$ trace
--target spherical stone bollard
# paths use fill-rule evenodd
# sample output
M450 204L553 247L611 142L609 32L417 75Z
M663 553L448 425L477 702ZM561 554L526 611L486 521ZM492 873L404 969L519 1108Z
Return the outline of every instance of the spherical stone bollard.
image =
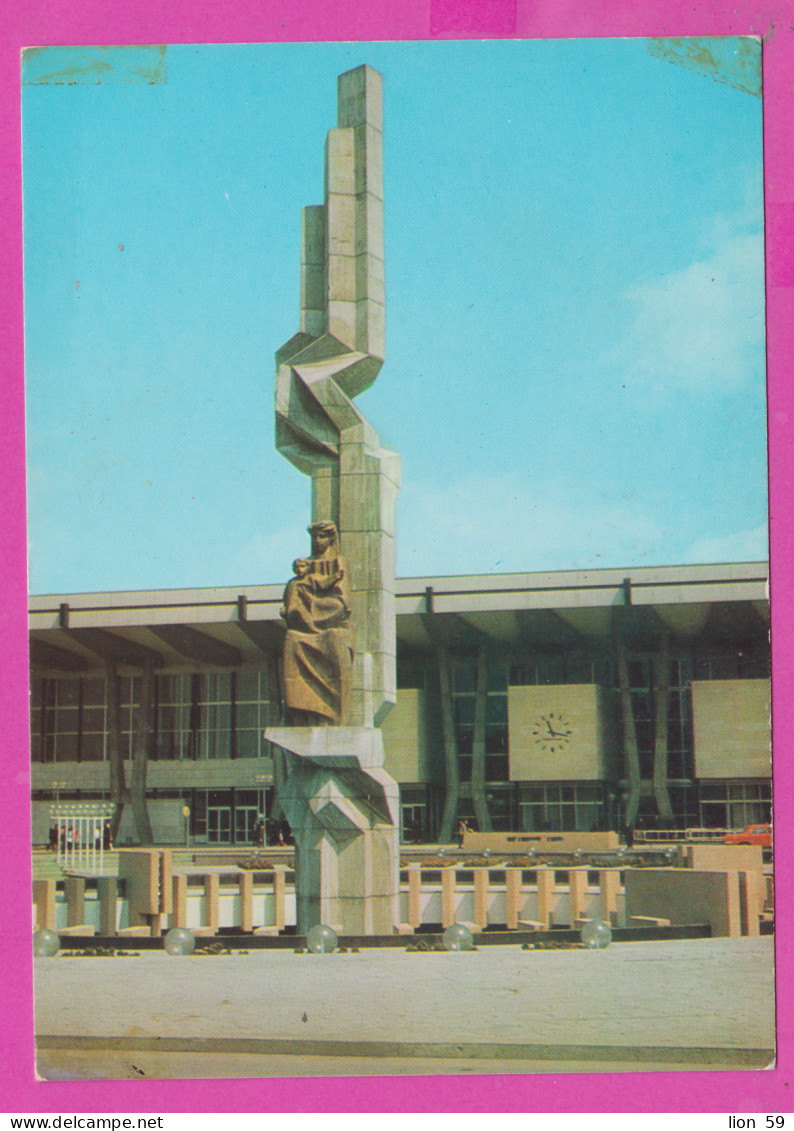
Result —
M338 942L338 938L335 931L331 927L321 924L313 927L308 931L306 938L307 948L310 953L321 954L330 954L336 949Z
M53 931L46 928L41 928L33 933L33 953L35 957L52 957L56 955L60 948L60 937Z
M609 925L599 920L591 920L582 927L580 938L585 947L593 949L604 949L612 942L612 932Z
M472 950L474 946L473 936L470 930L462 924L455 923L449 926L445 931L443 937L443 942L444 948L448 951L465 951Z
M191 931L185 928L176 927L169 930L166 935L164 941L164 947L167 954L174 956L187 956L192 954L195 948L196 940Z

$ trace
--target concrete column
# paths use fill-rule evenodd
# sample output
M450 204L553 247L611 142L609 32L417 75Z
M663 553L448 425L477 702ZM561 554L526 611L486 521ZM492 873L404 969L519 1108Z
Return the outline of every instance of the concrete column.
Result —
M138 840L141 845L152 844L153 838L146 798L146 781L149 751L154 730L153 718L154 698L154 668L152 659L147 657L143 669L140 684L140 699L136 715L137 720L133 744L130 798Z
M240 913L240 927L243 932L251 932L253 929L253 874L249 871L245 871L241 873L239 880L239 890L241 910Z
M160 897L159 910L161 914L170 914L172 907L172 852L169 848L160 851L159 862Z
M486 779L486 718L487 696L487 656L485 646L480 646L477 659L476 678L475 711L473 730L473 749L471 783L473 802L480 832L492 832L492 822L488 808L485 783Z
M552 919L554 883L554 871L546 867L537 868L537 919L543 929L549 929Z
M274 893L275 915L275 926L279 932L283 930L285 925L285 904L286 884L285 871L282 869L277 869L274 873Z
M416 930L421 924L421 869L419 864L411 864L408 870L408 924Z
M97 879L97 883L100 908L100 921L99 934L105 936L112 936L116 934L117 912L117 880L115 876L104 876Z
M742 935L754 937L760 935L760 917L763 907L763 875L756 871L740 871L738 875L740 908L741 930Z
M183 874L172 875L172 901L171 924L177 927L187 928L187 876Z
M436 651L439 670L441 710L444 750L446 793L438 841L448 844L452 839L453 827L457 812L460 793L460 783L456 734L455 729L450 666L447 651L440 645Z
M617 901L620 888L620 872L616 870L605 870L600 870L600 915L603 922L613 925L617 925L618 907Z
M488 868L479 868L474 870L474 921L483 931L488 924L488 900L490 881L490 874Z
M105 667L106 698L107 708L107 754L109 766L110 792L115 807L111 820L111 832L114 845L116 844L124 805L127 796L124 759L122 754L121 737L120 703L116 662L106 660Z
M739 872L726 872L725 877L727 888L727 896L725 912L725 917L727 921L727 936L732 937L740 937L742 933L740 886L739 884Z
M673 823L673 813L668 788L668 727L670 684L670 642L668 633L663 633L660 652L654 661L656 693L656 708L654 750L653 786L658 812L661 819L667 822Z
M51 930L56 930L56 879L40 879L33 881L33 900L36 912L36 929L45 928Z
M205 898L205 926L216 932L219 924L219 876L215 873L210 873L205 876L204 888Z
M70 876L65 879L65 890L67 905L67 925L71 927L85 924L85 878Z
M587 869L581 868L571 868L569 872L569 892L570 926L575 927L579 921L585 917L586 911L586 897Z
M636 823L640 797L641 781L637 735L632 703L625 642L622 637L618 637L617 645L618 675L621 692L621 702L624 737L624 749L626 776L628 783L628 794L626 804L626 823L632 828Z
M269 726L278 726L283 725L284 710L283 706L282 687L279 659L275 654L268 654L266 658L268 697L269 701ZM270 743L270 751L273 767L273 790L269 815L272 820L280 820L284 814L279 801L279 792L286 780L287 775L285 753L279 746Z
M442 904L442 927L445 928L456 922L455 896L456 888L456 878L454 868L445 868L441 870Z
M522 899L521 882L521 868L507 868L506 873L506 925L509 930L517 930L518 922Z

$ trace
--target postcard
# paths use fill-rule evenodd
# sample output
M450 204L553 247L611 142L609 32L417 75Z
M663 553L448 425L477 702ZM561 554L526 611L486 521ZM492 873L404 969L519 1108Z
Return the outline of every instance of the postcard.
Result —
M370 1077L537 1081L553 1076L630 1081L767 1077L777 1062L768 449L776 402L767 387L767 239L784 214L765 212L762 38L757 34L458 38L429 39L29 47L21 60L32 875L36 1086L176 1082Z

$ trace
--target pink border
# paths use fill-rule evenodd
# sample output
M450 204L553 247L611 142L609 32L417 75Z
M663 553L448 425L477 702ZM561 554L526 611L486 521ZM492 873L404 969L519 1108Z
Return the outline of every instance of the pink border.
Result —
M4 254L0 259L4 294L3 405L1 454L4 490L0 495L0 553L5 585L0 615L5 652L2 671L4 787L1 795L5 892L2 926L4 1023L0 1028L0 1108L7 1112L323 1111L327 1112L476 1111L790 1112L791 1021L786 990L792 975L791 948L778 948L779 1057L777 1069L764 1072L589 1076L430 1077L379 1079L311 1079L299 1081L128 1081L83 1084L34 1082L30 1054L32 1023L30 968L27 694L22 322L19 92L18 51L30 45L465 38L750 34L764 35L766 179L769 248L768 281L774 681L773 696L776 762L776 819L781 830L794 775L789 750L794 720L794 649L785 629L794 606L794 523L787 499L793 468L794 392L785 379L794 351L794 160L791 89L794 32L788 0L734 0L722 10L708 0L666 0L661 16L657 0L593 0L587 5L562 5L555 0L415 0L408 5L379 0L283 0L280 5L194 3L184 0L153 6L150 0L119 0L109 8L92 0L28 0L24 5L4 6L5 29L0 50L0 153ZM791 844L777 835L778 939L787 937L791 915Z

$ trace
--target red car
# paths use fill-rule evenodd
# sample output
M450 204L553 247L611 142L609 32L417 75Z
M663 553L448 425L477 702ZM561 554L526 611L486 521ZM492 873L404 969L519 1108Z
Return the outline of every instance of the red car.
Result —
M772 847L772 824L750 824L741 832L724 835L723 844L755 844L767 847Z

